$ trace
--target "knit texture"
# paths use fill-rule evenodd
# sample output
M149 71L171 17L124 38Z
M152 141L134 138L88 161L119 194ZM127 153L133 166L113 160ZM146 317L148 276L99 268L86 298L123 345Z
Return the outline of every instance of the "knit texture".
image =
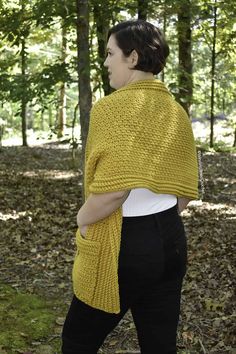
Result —
M173 98L163 83L157 80L146 80L132 83L101 99L93 107L91 112L89 132L86 146L85 177L85 196L88 197L89 193L101 193L139 188L147 188L156 193L163 193L195 199L198 197L198 175L196 151L190 121L184 110ZM77 251L73 268L73 283L75 295L82 301L95 308L112 313L120 313L118 274L118 262L120 246L122 218L122 208L120 208L110 216L88 227L85 239L81 237L79 230L76 235Z

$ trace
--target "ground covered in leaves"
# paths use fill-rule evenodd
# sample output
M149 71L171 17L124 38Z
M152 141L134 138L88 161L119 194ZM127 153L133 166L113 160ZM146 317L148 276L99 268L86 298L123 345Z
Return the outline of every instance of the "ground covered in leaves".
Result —
M0 325L0 354L22 353L27 354L60 354L60 335L65 315L72 296L71 279L71 272L75 249L74 235L76 230L76 215L81 203L81 173L78 169L78 155L74 161L68 146L61 143L28 148L18 147L5 147L0 150ZM189 245L189 260L188 271L184 284L182 299L182 313L179 326L178 341L179 353L236 353L235 332L235 317L234 280L236 213L236 154L204 152L202 161L204 173L205 191L203 202L193 202L183 214ZM129 313L109 336L100 352L104 354L139 353L135 329L130 314Z

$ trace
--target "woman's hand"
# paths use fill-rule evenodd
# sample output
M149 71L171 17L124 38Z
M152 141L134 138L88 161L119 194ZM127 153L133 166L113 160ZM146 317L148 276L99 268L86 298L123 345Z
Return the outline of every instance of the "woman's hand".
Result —
M114 192L99 194L90 194L87 200L80 209L77 215L77 224L79 228L81 236L85 237L88 226L100 220L105 218L110 215L121 206L128 196L130 191L124 191Z
M83 238L85 238L85 237L87 230L88 226L86 225L82 225L80 226L79 227L80 233Z

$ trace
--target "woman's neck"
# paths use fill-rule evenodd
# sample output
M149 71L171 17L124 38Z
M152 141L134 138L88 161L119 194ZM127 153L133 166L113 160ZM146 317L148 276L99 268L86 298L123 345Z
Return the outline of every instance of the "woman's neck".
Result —
M153 73L140 71L138 70L134 70L129 80L128 84L139 81L144 80L154 80L154 76Z

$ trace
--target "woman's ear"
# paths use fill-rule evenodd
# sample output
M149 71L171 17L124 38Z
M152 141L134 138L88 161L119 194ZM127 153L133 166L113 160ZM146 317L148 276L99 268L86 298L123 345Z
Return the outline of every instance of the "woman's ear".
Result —
M136 50L134 49L131 53L129 58L130 62L131 68L133 68L137 65L138 61L138 54Z

